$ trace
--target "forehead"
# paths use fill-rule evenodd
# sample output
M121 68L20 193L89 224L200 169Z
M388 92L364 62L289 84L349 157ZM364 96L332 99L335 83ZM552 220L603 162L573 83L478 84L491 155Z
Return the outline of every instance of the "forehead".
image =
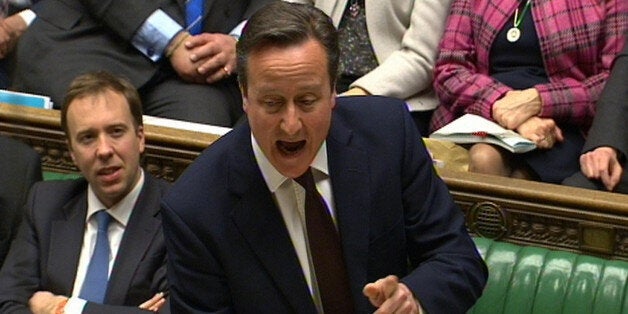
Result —
M112 123L122 123L132 121L132 115L130 111L129 105L126 99L122 94L110 90L106 90L95 94L82 96L75 99L68 105L67 116L68 126L95 126L109 122Z
M278 80L286 79L291 80L293 76L301 76L306 79L311 75L324 76L328 76L329 72L327 55L325 50L321 43L313 39L309 39L301 43L287 46L267 46L254 51L249 55L248 62L248 78L253 80L248 83L254 83L258 85L272 84ZM292 82L298 84L301 80ZM265 78L260 80L260 76Z

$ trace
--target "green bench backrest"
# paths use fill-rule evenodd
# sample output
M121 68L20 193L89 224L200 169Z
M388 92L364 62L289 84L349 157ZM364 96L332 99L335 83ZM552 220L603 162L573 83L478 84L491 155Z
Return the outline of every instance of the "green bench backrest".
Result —
M46 180L56 180L75 179L81 177L81 175L77 173L62 173L56 172L44 171L43 174L43 179Z
M516 314L520 313L559 314L601 314L628 313L628 291L627 287L628 271L628 262L610 260L584 255L529 246L520 246L479 237L474 239L479 250L489 268L489 278L483 295L468 313L473 314L483 313L490 314L501 313Z

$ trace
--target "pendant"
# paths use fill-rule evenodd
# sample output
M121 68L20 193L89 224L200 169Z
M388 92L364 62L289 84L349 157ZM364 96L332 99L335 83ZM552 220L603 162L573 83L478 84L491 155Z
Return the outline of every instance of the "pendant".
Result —
M351 5L350 3L349 11L350 15L354 18L358 16L360 9L360 7L357 0L356 1L352 1Z
M507 40L512 43L518 41L521 35L521 31L517 28L515 27L511 27L507 32Z

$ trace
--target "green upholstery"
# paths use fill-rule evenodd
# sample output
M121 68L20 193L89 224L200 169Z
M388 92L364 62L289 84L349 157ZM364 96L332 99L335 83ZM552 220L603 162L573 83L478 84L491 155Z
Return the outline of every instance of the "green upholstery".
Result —
M60 180L75 179L81 177L81 174L77 173L63 173L47 171L43 171L43 179L46 180Z
M584 255L529 246L520 246L479 237L474 239L479 250L489 268L489 278L483 295L468 314L485 314L504 313L513 314L526 313L552 314L556 313L573 314L601 314L628 313L628 289L627 285L628 269L628 262L610 260Z

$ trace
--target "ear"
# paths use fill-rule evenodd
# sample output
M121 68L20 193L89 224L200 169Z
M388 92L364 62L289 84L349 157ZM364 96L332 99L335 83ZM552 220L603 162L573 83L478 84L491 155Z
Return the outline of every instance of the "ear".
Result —
M243 111L246 113L248 113L248 105L249 107L248 101L248 97L244 95L242 97L243 102L242 100Z
M76 161L72 146L71 142L66 137L65 143L66 141L66 145L68 148L69 153L72 160L75 165L76 165Z
M337 95L336 90L335 92L335 88L334 90L331 94L330 105L331 103L331 109L334 109L336 105Z
M145 148L145 134L143 126L142 127L141 125L137 127L136 135L137 135L139 142L139 153L141 154L144 152Z

